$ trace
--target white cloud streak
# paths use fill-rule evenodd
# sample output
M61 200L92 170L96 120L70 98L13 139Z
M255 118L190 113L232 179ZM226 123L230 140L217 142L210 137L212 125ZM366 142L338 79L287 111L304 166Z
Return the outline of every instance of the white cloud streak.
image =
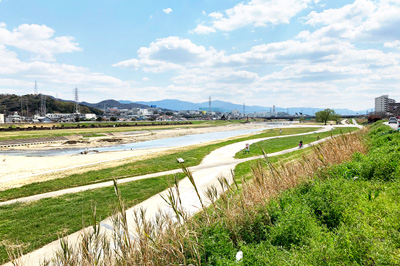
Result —
M173 12L174 11L170 8L165 8L167 9L163 9L163 11L165 14L169 14Z

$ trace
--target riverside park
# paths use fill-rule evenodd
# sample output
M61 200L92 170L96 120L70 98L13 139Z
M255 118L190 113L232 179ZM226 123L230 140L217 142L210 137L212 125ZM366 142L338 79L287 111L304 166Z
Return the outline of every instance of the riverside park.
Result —
M305 264L311 265L330 264L368 264L393 265L399 262L399 189L396 146L400 139L398 132L381 122L365 126L354 119L342 120L340 125L313 123L274 123L234 121L214 121L185 125L151 126L138 129L126 128L66 129L56 132L9 133L0 140L9 145L0 149L1 177L0 205L1 225L0 262L4 265L163 265L177 264L190 265L280 265Z

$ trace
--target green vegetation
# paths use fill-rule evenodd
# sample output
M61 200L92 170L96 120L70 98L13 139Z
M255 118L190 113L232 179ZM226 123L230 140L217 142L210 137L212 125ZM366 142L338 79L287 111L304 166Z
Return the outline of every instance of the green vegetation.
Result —
M197 228L195 241L201 248L201 261L206 265L233 265L296 264L316 264L325 261L325 264L335 263L344 254L334 253L342 247L342 251L353 255L351 248L358 246L351 244L352 240L363 242L360 246L367 249L372 246L363 246L364 242L372 243L368 238L365 242L365 237L370 237L371 233L365 236L355 229L354 235L347 235L345 231L336 240L327 237L338 237L335 226L343 224L346 219L336 221L323 215L331 210L335 211L339 207L346 209L343 213L352 207L356 211L363 207L360 217L366 213L393 214L380 231L379 240L385 239L380 246L392 248L399 239L395 230L399 228L398 186L391 189L383 184L378 188L379 183L364 190L366 196L364 201L363 194L357 195L361 202L351 205L346 203L359 187L352 187L353 184L362 184L367 181L360 177L356 182L351 178L341 178L342 168L332 167L318 175L322 178L304 183L297 188L286 191L280 198L267 201L268 197L261 197L252 192L240 198L248 200L251 194L261 202L250 205L246 202L229 202L229 197L236 197L242 189L228 189L226 196L222 195L218 202L223 208L211 208L194 219ZM112 188L104 188L55 198L42 200L28 204L16 204L0 207L0 213L6 223L0 229L0 238L4 239L3 244L20 242L25 253L57 238L57 233L70 233L81 228L82 222L86 225L90 223L92 205L94 200L97 202L97 214L103 218L114 209L117 201ZM165 178L159 177L120 185L124 201L129 207L169 186L167 179L171 182L171 177ZM245 176L249 170L249 162L235 169L236 176L244 187L249 183L257 183L258 177L253 181L244 181L239 174ZM189 151L187 155L194 156L193 162L188 156L188 164L193 163L200 154L205 154L218 147L212 145ZM186 239L193 235L184 229L185 235L179 247L184 247L183 253L188 256L184 261L194 262L189 255L192 242L186 243ZM304 154L310 152L312 148L298 150L290 155L280 156L283 160L304 159ZM381 202L371 209L363 204L386 198L386 194L393 203ZM342 142L342 146L348 147L348 153L352 153L352 143L343 136L335 139ZM341 146L333 144L324 150L337 156ZM239 249L244 251L244 259L239 263L235 262L235 254ZM266 132L251 138L265 137L278 134L278 130L270 130ZM178 230L168 231L169 246L175 241L175 234ZM365 220L358 219L356 221L366 225L377 224L372 218ZM7 260L4 247L0 245L0 262ZM247 139L243 138L216 144L221 146ZM382 254L381 262L394 262L390 258ZM203 227L197 227L202 224L202 219L214 221ZM343 190L340 181L348 181L350 185ZM333 229L322 223L324 219L332 222ZM338 206L330 208L325 206L330 200ZM158 252L156 247L153 252L158 259L164 259ZM329 158L321 151L322 158L329 164ZM223 216L224 220L214 219L210 215ZM282 160L271 159L269 163L276 162L281 165ZM136 252L135 248L128 251L127 257ZM324 208L321 212L320 219L315 209ZM257 175L257 167L251 166L254 175ZM139 248L149 248L150 242L146 240L146 245ZM145 239L154 234L144 232ZM349 213L346 218L359 218ZM378 252L382 252L379 245L374 249ZM385 233L387 229L392 229L391 235ZM326 186L323 180L333 181ZM176 251L181 252L179 248L167 247ZM349 259L347 264L353 264L355 260ZM313 168L321 169L321 163ZM341 192L346 193L347 197L342 197ZM334 172L336 179L330 179ZM311 252L325 252L320 255ZM30 232L22 236L20 232ZM359 153L356 157L365 158ZM317 161L316 157L308 162ZM310 203L302 198L310 199ZM149 191L148 195L141 194ZM183 260L177 258L175 262ZM359 257L365 254L360 252ZM292 185L297 185L293 180ZM14 222L21 219L20 223ZM351 229L356 227L349 225ZM395 259L396 253L392 253Z
M232 241L229 230L218 225L206 229L202 238L208 250L209 264L216 265L396 265L400 263L399 253L400 241L400 182L384 183L361 180L356 181L342 178L329 178L325 180L318 179L310 183L304 184L293 190L287 191L258 210L257 214L256 223L251 224L239 236L242 240L236 246ZM245 254L241 263L235 263L234 256L239 249Z
M338 114L336 114L334 110L328 108L322 111L317 112L315 113L316 119L316 121L321 122L323 122L326 126L327 122L327 121L332 120L336 122L337 124L340 120L341 116Z
M255 206L247 205L243 219L235 222L222 221L199 228L200 244L204 246L204 264L211 265L398 265L400 261L400 139L399 133L379 123L373 126L368 135L368 154L355 153L352 160L320 170L314 177L294 188L285 190L278 197L273 197L268 201L261 201ZM250 171L248 165L239 165L235 171L245 175ZM243 253L243 259L239 262L235 262L235 255L240 249ZM313 162L306 159L302 164L306 165ZM257 173L253 164L253 177ZM279 185L284 185L283 179Z
M191 264L200 265L242 265L246 258L241 262L235 262L235 256L238 250L267 241L269 237L273 237L277 248L284 249L284 253L291 252L284 243L301 243L301 248L309 243L296 235L311 235L313 228L307 225L307 212L301 210L300 215L294 216L297 223L286 231L285 226L277 227L275 235L271 236L272 228L280 217L270 216L274 212L269 207L279 194L307 183L312 183L313 179L305 177L323 177L323 169L338 162L349 161L355 152L365 152L365 147L362 143L359 134L347 134L330 140L312 148L312 152L306 155L301 154L301 159L289 164L273 164L268 160L251 167L254 179L250 180L236 176L234 184L230 185L226 178L219 179L222 191L210 186L205 192L212 205L200 212L193 218L189 218L182 205L178 188L170 188L166 198L175 217L161 216L157 223L152 225L145 221L135 223L137 236L135 239L130 239L126 230L125 215L124 210L116 216L120 223L114 230L117 234L113 236L114 243L118 243L118 255L106 256L96 263L93 259L102 254L111 254L109 247L96 245L101 239L105 236L88 233L84 239L88 239L80 249L72 250L64 246L63 251L57 258L60 264L76 265L124 265L128 263L134 265L187 265ZM264 253L260 252L256 254L258 260L255 264L253 257L244 265L257 265L270 258L263 258ZM292 205L278 201L281 208ZM96 244L95 250L89 251L85 248ZM308 149L296 151L302 153L308 153ZM291 216L287 215L285 221L291 221ZM135 216L142 217L140 210ZM307 265L307 262L299 262L300 265ZM67 258L61 254L71 254ZM243 256L248 256L248 252L249 248ZM286 263L282 259L279 263ZM240 184L236 180L241 180Z
M14 204L0 207L0 216L4 218L4 225L0 229L0 237L3 241L3 247L0 242L0 263L7 261L7 256L4 245L14 243L20 243L24 254L56 239L58 235L72 233L82 228L82 224L86 225L90 224L92 205L96 204L96 211L98 216L103 218L109 216L115 209L117 201L112 186L53 198L45 199L36 202L24 204ZM45 182L31 184L18 189L5 190L0 193L4 201L8 197L16 198L59 189L67 184L78 184L84 178L88 181L88 176L93 178L90 183L96 182L96 177L101 181L115 177L117 172L121 173L126 169L127 165L119 167L92 172L89 174L73 175L69 177ZM185 158L188 165L199 163L204 156L216 148L236 142L255 138L273 136L279 134L279 129L274 129L249 137L241 138L165 156L140 162L135 171L140 171L146 166L151 168L146 171L161 171L154 168L158 166L167 167L163 164L170 162L170 168L177 168L176 159L178 155ZM172 183L172 176L147 179L123 184L119 186L123 196L123 200L128 208L165 189ZM316 128L299 128L297 129L287 129L285 134L305 133ZM23 234L19 232L29 232L29 234ZM184 176L180 173L179 180Z
M149 159L126 164L119 166L78 174L74 174L63 178L36 183L34 183L17 188L0 191L0 201L4 201L17 198L24 197L67 188L75 187L112 180L114 178L118 179L123 178L159 172L180 168L175 159L179 157L184 158L187 166L194 166L199 164L204 157L212 151L220 147L237 142L252 139L274 136L279 134L279 129L272 129L259 134L248 137L236 139L183 151L179 151L171 154ZM282 133L289 135L299 133L312 132L316 128L293 128L287 129Z
M185 223L162 220L168 224L168 230L162 230L157 233L147 223L138 229L140 239L129 242L128 248L121 243L119 247L125 252L118 254L119 261L127 261L140 265L176 265L180 264L213 265L387 265L400 265L400 133L376 122L370 129L369 133L343 135L306 150L298 150L294 156L295 161L288 164L266 160L261 163L238 166L236 170L235 183L230 186L224 180L220 181L225 193L217 195L211 187L208 193L212 205L189 220L180 211L179 199L171 202L171 207L176 209L176 217ZM78 258L87 253L82 249L71 253L73 258ZM243 252L243 258L237 262L235 256L239 250ZM253 176L252 180L245 180L250 168ZM82 265L78 259L71 261L70 265ZM107 249L102 249L91 255L107 253ZM107 265L117 265L116 260L112 260ZM106 265L101 261L98 265Z
M343 134L356 131L359 128L355 127L348 127L344 128L335 128L334 130L325 132L318 133L299 136L288 137L282 138L277 138L263 141L250 145L250 153L238 152L235 156L235 158L244 158L251 157L259 155L262 155L262 151L260 147L267 153L271 153L286 149L298 147L299 142L302 141L304 145L313 142L317 140L317 135L321 139L339 134Z
M97 217L101 220L113 214L116 209L118 201L115 196L114 187L108 187L46 199L30 203L22 204L15 204L4 206L0 206L0 215L1 219L0 224L0 265L9 260L4 246L12 243L21 245L23 253L29 252L55 240L60 236L69 234L77 231L91 224L92 212L94 206L96 206ZM136 181L119 185L119 188L122 194L122 199L127 207L131 207L152 196L168 188L174 181L174 176L163 176L154 178ZM179 174L177 179L182 179L185 175Z

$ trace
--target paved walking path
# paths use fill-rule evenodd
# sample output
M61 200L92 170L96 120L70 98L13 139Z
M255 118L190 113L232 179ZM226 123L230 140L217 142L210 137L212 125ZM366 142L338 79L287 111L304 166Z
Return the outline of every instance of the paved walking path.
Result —
M246 143L250 144L270 139L313 134L315 132L308 132L306 133L277 136L262 138L235 143L218 149L212 152L207 156L203 160L200 164L189 168L193 173L201 169L205 169L226 165L230 165L233 163L237 164L241 162L254 159L255 157L240 160L232 158L236 152L242 150ZM76 193L89 190L111 186L113 186L113 181L103 182L94 184L71 188L59 190L16 199L0 202L0 206L16 203L23 203L35 201L46 198L54 197L72 193ZM119 184L135 181L137 180L173 174L182 172L181 168L172 170L144 175L120 179L118 181ZM326 127L315 131L318 132L329 131L332 127ZM50 172L52 171L40 173L34 175L36 175ZM322 128L319 125L318 128ZM290 148L288 152L291 152ZM234 152L234 154L230 153Z
M213 186L220 190L218 177L223 176L229 178L236 165L243 162L263 157L259 156L242 159L234 159L234 155L239 151L243 149L246 143L251 144L268 139L294 136L292 135L286 135L245 141L236 143L222 147L212 152L204 158L200 165L189 168L192 172L195 182L202 198L206 198L204 192L208 187ZM159 210L166 212L170 211L169 207L159 195L167 192L165 191L153 196L133 207L127 210L127 215L130 233L134 236L135 228L134 229L133 215L134 211L142 208L146 208L146 219L153 220ZM180 194L185 209L190 213L194 213L200 210L200 202L188 178L185 178L179 182ZM22 261L23 265L32 266L39 265L45 258L49 259L53 256L55 251L59 249L60 245L58 240L44 246L41 248L23 256ZM36 196L43 198L57 196L69 193L74 193L79 191L112 185L110 181L99 184L71 189L58 191L51 195L48 193ZM101 222L101 228L108 234L112 234L113 226L111 218L107 218ZM82 231L78 231L68 236L68 241L71 245L75 245L79 240ZM267 156L276 156L298 150L298 146L293 148L269 154ZM150 177L150 175L123 179L118 181L118 183L127 182ZM169 171L155 174L153 176L169 174L181 171L177 169ZM306 147L327 140L327 138L303 146ZM318 132L331 130L333 128L328 126ZM40 198L32 198L25 201L37 200ZM3 265L6 266L12 266L11 262ZM312 133L295 134L299 135L314 134ZM24 199L17 199L21 201Z

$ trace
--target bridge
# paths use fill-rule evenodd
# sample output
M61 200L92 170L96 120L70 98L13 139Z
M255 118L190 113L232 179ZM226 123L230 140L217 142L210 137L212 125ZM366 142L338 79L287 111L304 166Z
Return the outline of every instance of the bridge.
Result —
M296 120L302 117L303 117L307 120L311 119L315 119L316 118L315 114L314 116L297 116L293 115L294 116L273 116L257 117L253 117L256 118L268 120L286 120L291 121ZM341 115L341 118L346 119L356 118L365 117L365 115Z

